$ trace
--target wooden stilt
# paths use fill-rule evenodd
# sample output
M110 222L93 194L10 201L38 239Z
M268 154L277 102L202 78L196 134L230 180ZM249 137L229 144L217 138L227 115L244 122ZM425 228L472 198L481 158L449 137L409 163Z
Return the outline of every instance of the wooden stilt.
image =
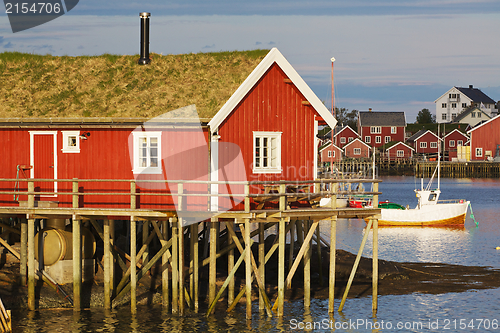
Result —
M235 283L234 279L230 279L229 283L228 284L228 305L232 304L234 300L234 293ZM234 267L234 249L231 249L228 253L228 272L232 271ZM229 246L233 245L233 241L232 237L229 236L229 231L228 233L228 246ZM231 221L226 221L226 227L229 223L230 225L231 226L225 228L233 228L235 222Z
M104 274L104 307L106 310L111 309L111 290L110 283L111 285L110 276L111 257L110 254L111 253L110 246L110 235L109 220L105 219L103 224L104 240L103 244L104 250L103 258Z
M378 291L378 219L374 218L373 221L373 252L372 283L372 311L374 316L376 315L378 307L378 295L377 297Z
M259 233L259 244L258 248L259 266L258 268L261 281L263 281L263 282L265 286L265 240L264 225L263 223L259 223L258 227ZM259 290L259 309L262 313L263 312L265 308L264 296L261 290Z
M283 317L284 313L284 301L285 283L284 278L285 280L285 264L284 260L285 256L285 234L286 220L281 217L279 225L279 236L278 259L278 298L277 303L278 317Z
M191 233L190 241L191 257L190 272L192 268L192 272L190 275L190 291L191 299L193 300L192 307L197 313L199 308L199 299L198 295L199 291L199 252L198 229L198 222L190 226L190 235Z
M172 226L172 238L173 242L172 243L172 313L176 314L178 313L179 305L178 299L179 293L179 274L178 276L179 269L178 260L179 256L178 253L178 240L179 236L178 229L178 224L177 219L174 219Z
M166 252L162 256L162 303L165 310L168 311L169 309L169 275L168 260L168 256ZM162 233L163 239L161 239L161 244L163 248L168 238L168 221L164 220L162 223Z
M212 218L210 225L210 252L209 256L210 260L209 273L209 295L208 300L211 304L215 298L216 294L216 267L217 245L217 239L216 241L217 234L217 230L219 226L218 218Z
M306 249L304 255L304 287L303 285L304 293L304 306L306 310L310 308L311 294L310 283L311 285L311 252L312 248L311 243L312 236L311 239L306 239L305 242ZM304 221L305 225L304 230L305 232L309 233L310 221Z
M21 245L20 252L20 282L22 286L25 286L27 282L26 273L27 275L28 241L28 224L26 219L22 217L21 222L21 236L20 240L21 242L20 247Z
M347 285L338 311L341 312L345 303L348 293L356 272L358 266L361 258L362 253L372 225L372 219L370 219L367 226L365 230L365 235L364 235L354 264Z
M143 246L146 245L146 247L142 255L142 264L143 266L147 265L147 264L149 257L149 245L147 242L147 241L149 234L149 226L150 222L146 220L146 221L143 222L142 231L142 242Z
M333 216L330 221L330 258L329 281L329 313L333 313L334 311L335 284L336 260L336 229L337 217Z
M81 311L81 299L82 277L82 266L81 243L81 222L79 217L73 215L73 226L72 230L73 234L73 291L74 311Z
M322 248L320 240L321 238L319 224L318 227L316 229L316 236L317 254L318 260L319 266L318 264L319 276L319 283L320 287L323 287L323 272L321 262L322 264Z
M130 264L131 272L130 270L131 297L130 295L131 305L131 312L134 316L137 312L137 301L136 294L137 284L136 267L137 255L136 251L137 237L137 231L136 220L134 216L131 216L130 223L130 255L131 259Z
M251 298L252 296L251 292L252 282L251 276L252 277L251 253L250 232L250 226L249 219L245 219L245 226L244 235L245 245L245 249L247 249L245 256L245 270L246 274L245 278L246 292L246 319L250 321L252 314L251 308L252 306L252 302Z
M28 308L31 310L35 310L35 268L35 246L34 242L35 232L35 220L32 216L28 216L28 226L27 240L28 248L27 250L28 254L28 258L27 262L28 266ZM34 183L31 179L28 183L28 207L33 208L34 206Z
M291 226L290 231L290 236L289 255L288 269L290 272L291 267L292 267L294 255L295 233L295 221L290 221Z
M35 249L35 244L34 240L35 234L34 232L35 228L35 219L29 218L28 221L28 236L27 234L28 242L28 258L27 262L28 266L28 306L29 310L35 310L35 255L34 257Z
M109 275L111 293L111 296L114 295L115 289L115 257L111 249L111 241L115 239L115 221L110 219L111 220L108 220L109 225L110 245L110 254Z
M179 224L178 231L179 239L178 243L179 249L178 253L179 271L179 314L184 315L185 306L184 299L185 301L184 284L184 236L183 219L178 217L178 226Z

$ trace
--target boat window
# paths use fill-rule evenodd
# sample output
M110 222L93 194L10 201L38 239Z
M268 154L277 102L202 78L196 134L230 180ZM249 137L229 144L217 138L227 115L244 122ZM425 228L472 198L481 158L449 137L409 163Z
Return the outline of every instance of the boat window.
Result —
M429 196L428 201L435 201L437 197L436 193L431 193Z

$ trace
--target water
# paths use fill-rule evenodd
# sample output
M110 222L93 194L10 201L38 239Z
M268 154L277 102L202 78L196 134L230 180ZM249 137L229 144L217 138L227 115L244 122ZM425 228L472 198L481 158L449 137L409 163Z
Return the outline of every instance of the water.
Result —
M182 318L163 312L160 306L138 307L138 316L131 316L128 307L106 312L101 309L86 310L76 315L72 310L43 310L33 313L26 311L13 311L14 332L192 332L196 331L219 332L277 332L302 331L327 332L469 332L500 331L500 288L434 295L420 294L379 296L379 310L375 319L371 315L371 297L348 299L342 313L335 312L334 317L328 316L328 300L313 300L309 312L305 313L301 301L285 302L285 316L281 319L261 316L255 303L252 320L246 322L244 304L230 314L218 310L209 320L202 315L192 314ZM434 228L380 228L379 233L379 257L386 260L419 262L436 262L465 265L489 266L500 269L500 250L495 249L500 243L500 208L500 179L441 179L442 199L455 199L464 198L470 200L478 227L468 216L464 229ZM381 201L386 199L405 205L415 206L417 201L412 190L421 185L411 177L387 177L380 183ZM356 253L366 228L363 220L338 220L337 248ZM371 257L372 238L370 234L363 255ZM324 238L328 239L328 226L323 223L321 230ZM336 300L335 307L338 308L340 301Z

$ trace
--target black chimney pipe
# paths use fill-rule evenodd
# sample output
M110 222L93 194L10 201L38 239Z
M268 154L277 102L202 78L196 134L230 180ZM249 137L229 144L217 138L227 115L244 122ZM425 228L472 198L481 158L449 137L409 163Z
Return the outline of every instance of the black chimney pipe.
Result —
M140 12L141 23L140 46L140 58L138 62L139 64L144 65L149 64L151 60L150 61L149 54L149 18L151 14L147 12L142 12L141 14Z

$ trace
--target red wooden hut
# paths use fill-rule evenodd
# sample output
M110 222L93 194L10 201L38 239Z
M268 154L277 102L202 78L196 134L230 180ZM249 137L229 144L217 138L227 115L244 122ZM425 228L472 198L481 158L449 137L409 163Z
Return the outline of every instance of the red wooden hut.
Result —
M216 181L224 177L230 180L239 180L242 169L247 180L265 181L280 180L312 180L317 177L318 133L318 124L324 122L333 129L337 123L333 116L285 58L277 49L273 48L241 85L209 123L213 143L218 141L234 144L235 149L240 148L243 164L239 165L234 163L232 168L221 168L231 157L238 155L230 149L218 149L218 156L212 156L213 170L220 170L212 173L211 181ZM226 191L221 185L219 191Z
M447 134L443 139L444 143L442 144L444 145L443 149L444 155L447 155L450 161L455 158L457 158L457 147L466 145L469 139L468 136L457 129L454 130Z
M348 143L344 148L344 153L346 157L353 158L370 158L370 152L372 148L358 138Z
M441 142L441 139L435 134L429 130L420 130L409 138L408 142L413 145L414 149L415 149L415 153L422 154L431 154L437 156L438 150L438 142Z
M489 157L496 157L497 153L497 149L500 144L500 116L496 116L488 121L468 131L470 138L471 156L471 160L485 160Z
M323 163L332 163L339 162L342 160L343 150L335 145L330 142L332 141L328 141L328 142L321 146L320 146L319 150L320 156L320 161Z
M411 147L402 142L397 142L391 146L386 149L386 158L390 160L409 159L411 159L413 156L414 149Z
M359 137L358 133L351 128L350 126L346 125L339 131L334 136L334 143L340 148L342 148L348 143Z
M146 182L150 180L201 179L207 181L209 175L207 142L208 138L208 126L201 126L198 118L191 122L185 122L180 126L179 122L171 119L135 119L83 118L81 119L8 119L0 120L0 151L3 161L0 165L0 178L9 179L19 179L15 182L1 182L5 191L27 192L26 178L47 179L43 182L35 182L36 201L55 207L72 207L72 196L64 192L72 192L72 179L78 179L78 191L87 194L80 196L79 208L130 208L131 180L136 180L136 193L145 193L152 190L168 193L169 189L167 184ZM137 203L137 208L174 209L175 197L141 196ZM3 206L17 206L27 200L27 195L3 194L0 199ZM187 198L189 206L193 209L197 206L206 209L207 198ZM196 191L200 184L185 184L185 191ZM103 195L106 193L118 193L114 195Z

